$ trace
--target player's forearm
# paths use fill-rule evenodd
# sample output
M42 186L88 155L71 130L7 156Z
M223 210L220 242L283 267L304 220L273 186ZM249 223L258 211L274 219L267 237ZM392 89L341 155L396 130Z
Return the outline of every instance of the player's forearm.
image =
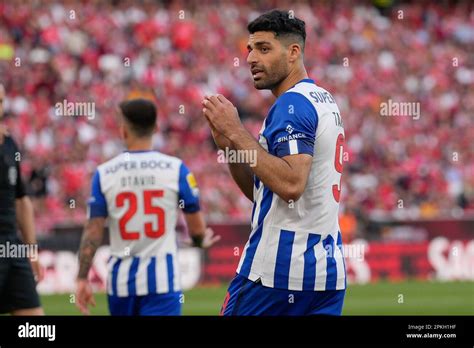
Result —
M253 173L250 168L249 164L243 163L229 163L229 168L232 176L235 182L236 182L240 189L249 200L253 201L253 184L254 186L253 177Z
M79 252L79 268L78 279L87 279L90 268L91 268L94 256L97 250L101 244L103 239L104 229L104 218L94 218L89 220L88 220L84 229Z
M24 243L29 244L35 244L37 243L34 224L34 212L32 203L28 196L25 196L16 200L16 208L17 222L19 226L21 232L22 238Z
M188 228L188 232L192 240L192 245L195 247L206 247L206 241L205 243L206 236L206 232L208 229L205 222L204 215L199 211L193 213L185 213L186 224ZM209 246L213 244L207 245Z
M258 143L245 129L241 129L233 134L231 140L237 150L255 151L256 155L255 166L249 167L253 172L263 183L267 187L286 201L295 201L301 196L301 179L297 168L292 168L290 164L285 160L270 154L261 147Z
M189 234L192 237L204 237L205 232L206 228L206 225L203 214L199 211L198 212L192 213L186 213L184 214Z

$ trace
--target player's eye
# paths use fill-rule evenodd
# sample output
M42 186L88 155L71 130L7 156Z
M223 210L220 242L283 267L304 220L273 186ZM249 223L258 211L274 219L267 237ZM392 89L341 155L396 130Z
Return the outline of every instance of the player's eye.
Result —
M267 53L269 50L269 48L267 47L262 47L261 50L262 53Z

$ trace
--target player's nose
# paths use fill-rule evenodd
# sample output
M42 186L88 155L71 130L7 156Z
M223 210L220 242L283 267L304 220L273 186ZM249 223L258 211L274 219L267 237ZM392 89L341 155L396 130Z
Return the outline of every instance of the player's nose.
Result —
M252 66L251 67L257 63L256 55L254 54L253 50L249 52L247 58L247 63Z

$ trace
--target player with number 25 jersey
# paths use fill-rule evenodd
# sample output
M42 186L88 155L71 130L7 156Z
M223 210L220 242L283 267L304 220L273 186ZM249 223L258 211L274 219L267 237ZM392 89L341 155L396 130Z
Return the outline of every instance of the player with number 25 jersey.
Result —
M87 281L87 275L91 244L94 240L94 234L101 235L103 220L108 219L110 239L111 256L108 262L108 271L107 290L111 315L180 315L182 302L177 253L176 226L179 208L184 212L188 228L196 246L209 247L217 238L212 236L212 231L206 227L200 211L198 190L195 178L182 161L178 158L166 155L151 149L151 139L156 121L156 112L152 103L145 100L132 100L121 104L122 132L128 150L99 166L92 179L92 193L89 202L88 222L81 247L80 260L79 282ZM87 291L81 299L83 308L87 303ZM94 221L99 221L99 226L94 228ZM96 238L94 247L101 242Z

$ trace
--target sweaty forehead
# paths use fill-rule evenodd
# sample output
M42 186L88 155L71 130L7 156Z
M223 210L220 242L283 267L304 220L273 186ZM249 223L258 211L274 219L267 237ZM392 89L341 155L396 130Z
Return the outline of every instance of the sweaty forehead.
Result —
M273 32L265 31L258 31L254 33L249 35L248 45L253 45L257 43L265 42L274 43L276 40L275 35Z

